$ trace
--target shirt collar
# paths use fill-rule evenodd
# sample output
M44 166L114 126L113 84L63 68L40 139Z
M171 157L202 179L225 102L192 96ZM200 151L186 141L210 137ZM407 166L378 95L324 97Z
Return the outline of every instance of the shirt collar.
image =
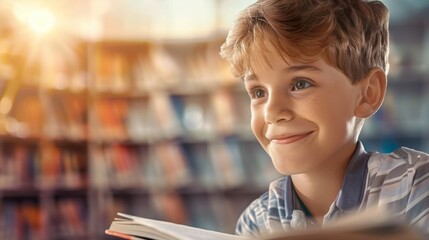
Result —
M286 176L285 193L285 200L286 204L285 209L287 218L290 219L292 218L292 214L294 209L295 209L300 206L294 206L294 202L293 199L297 197L298 197L293 187L291 178L290 176Z
M338 197L336 201L336 206L340 209L344 211L351 210L355 208L359 205L362 200L364 193L366 184L367 168L367 163L371 154L366 152L362 143L359 141L356 149L346 170L342 186Z
M362 200L364 191L365 190L367 170L367 164L370 154L365 151L363 144L359 141L346 170L342 187L335 203L338 208L344 211L351 210L357 207ZM287 218L291 219L293 210L306 210L306 208L300 200L293 187L291 176L286 176L285 193L286 207L285 209Z

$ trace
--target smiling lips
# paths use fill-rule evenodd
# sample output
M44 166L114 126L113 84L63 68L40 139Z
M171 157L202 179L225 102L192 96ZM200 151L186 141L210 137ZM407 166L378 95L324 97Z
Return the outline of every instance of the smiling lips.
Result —
M279 144L289 144L297 141L303 138L304 138L312 133L312 131L304 133L292 135L284 136L279 136L271 138L271 142Z

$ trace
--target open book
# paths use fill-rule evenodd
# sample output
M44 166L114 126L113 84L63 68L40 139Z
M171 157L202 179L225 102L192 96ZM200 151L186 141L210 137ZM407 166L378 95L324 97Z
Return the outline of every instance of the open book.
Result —
M363 239L368 240L422 240L425 238L409 226L405 226L382 214L377 211L367 211L364 213L354 214L353 216L349 216L323 228L316 228L286 232L279 235L271 235L266 237L256 238L252 238L218 232L174 223L143 218L122 213L118 213L119 217L113 220L110 227L105 233L120 238L131 240L149 239L154 240L250 240L254 239L273 240L302 240L306 239L325 240L345 239L350 240L359 240Z

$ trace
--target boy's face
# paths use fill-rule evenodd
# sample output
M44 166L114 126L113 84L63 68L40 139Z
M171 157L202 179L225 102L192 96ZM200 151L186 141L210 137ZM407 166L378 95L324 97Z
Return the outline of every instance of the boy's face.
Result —
M353 115L361 97L361 88L359 84L352 85L349 79L339 70L329 65L322 59L310 64L304 64L287 59L287 64L278 54L274 54L264 52L271 66L261 61L254 61L252 66L254 72L245 78L244 84L251 98L251 124L252 130L259 142L271 157L274 165L279 172L286 175L303 173L320 172L324 169L334 169L345 165L355 150L356 143L360 130L358 119Z

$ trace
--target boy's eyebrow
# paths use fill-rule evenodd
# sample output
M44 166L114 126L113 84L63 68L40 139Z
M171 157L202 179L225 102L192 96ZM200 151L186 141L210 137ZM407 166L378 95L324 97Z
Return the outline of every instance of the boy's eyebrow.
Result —
M281 71L288 72L296 72L304 70L315 71L322 71L321 69L313 65L310 65L305 64L301 65L297 65L286 67ZM255 73L247 73L249 74L245 74L243 78L244 82L259 80L258 79Z
M257 80L258 79L256 75L253 73L248 73L244 75L243 80L244 82L253 81Z
M309 65L305 64L303 65L298 65L292 66L285 68L285 71L290 72L295 72L303 70L318 71L322 71L321 69L313 65Z

